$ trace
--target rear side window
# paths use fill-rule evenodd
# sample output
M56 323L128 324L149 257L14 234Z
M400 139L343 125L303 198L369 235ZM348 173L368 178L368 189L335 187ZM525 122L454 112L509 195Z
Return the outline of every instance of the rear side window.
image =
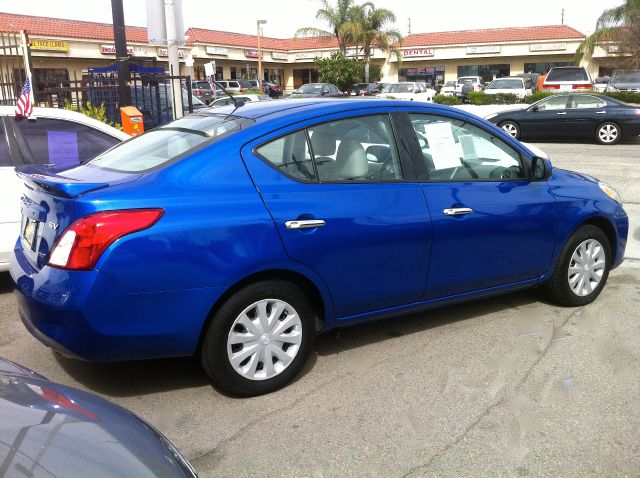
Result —
M295 179L307 181L315 181L317 178L306 138L305 130L302 130L277 139L257 148L256 153L273 166L283 173Z
M52 164L66 166L76 166L92 159L120 142L120 140L82 124L64 120L56 119L40 118L34 121L24 120L17 122L17 127L24 139L20 147L24 149L23 156L27 162L32 162L38 164Z
M605 102L599 98L593 96L587 95L577 95L572 98L570 104L570 108L575 109L601 108L606 106Z
M589 81L588 74L584 68L577 67L575 68L555 68L550 71L546 79L547 82L564 81Z
M152 130L109 151L90 162L88 166L130 173L139 173L156 169L169 163L183 154L206 142L210 143L253 124L253 120L225 115L203 115L193 114L172 122L165 126Z

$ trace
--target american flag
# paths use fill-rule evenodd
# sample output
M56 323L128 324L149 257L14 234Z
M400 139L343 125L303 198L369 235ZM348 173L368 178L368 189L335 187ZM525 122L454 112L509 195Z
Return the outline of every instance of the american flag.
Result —
M29 118L33 113L33 102L34 104L33 94L29 78L27 78L26 82L23 88L19 99L16 105L15 112L15 118L19 119L23 117Z

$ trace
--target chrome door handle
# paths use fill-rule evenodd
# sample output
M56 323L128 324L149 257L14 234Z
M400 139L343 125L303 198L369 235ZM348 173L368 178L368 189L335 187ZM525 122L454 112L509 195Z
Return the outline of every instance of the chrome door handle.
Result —
M596 114L606 114L606 111L597 111Z
M565 115L568 113L564 112L559 112L555 114L559 115Z
M444 215L449 216L453 216L470 214L474 211L470 208L448 208L443 210Z
M326 224L324 220L293 220L284 222L287 229L305 229L321 227Z

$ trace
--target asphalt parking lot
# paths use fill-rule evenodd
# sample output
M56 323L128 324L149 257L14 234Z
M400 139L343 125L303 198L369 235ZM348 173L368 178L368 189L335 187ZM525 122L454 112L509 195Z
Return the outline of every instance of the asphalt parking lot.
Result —
M640 266L640 140L611 147L588 144L535 143L552 157L553 165L593 175L619 188L632 222L626 263L611 273L608 284L595 304L570 310L546 303L530 291L328 333L317 339L314 354L300 377L290 386L271 395L248 399L229 398L212 388L195 360L183 359L100 365L89 364L56 356L27 333L17 315L8 275L0 273L0 355L32 368L51 379L100 394L148 419L170 438L192 461L201 476L297 476L301 477L358 476L410 477L435 476L640 476Z

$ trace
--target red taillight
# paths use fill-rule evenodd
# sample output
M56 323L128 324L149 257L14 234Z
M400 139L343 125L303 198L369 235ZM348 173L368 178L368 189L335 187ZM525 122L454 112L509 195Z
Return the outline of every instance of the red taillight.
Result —
M558 85L551 85L543 84L543 90L556 90L560 88L560 86Z
M47 265L59 268L73 270L92 270L102 254L110 245L123 236L149 228L159 220L165 212L161 209L134 209L130 210L117 210L94 213L79 219L66 229L56 242L51 251Z
M573 85L573 89L580 89L589 90L593 87L590 85Z
M246 90L242 87L240 87L239 90L240 93L242 93Z

